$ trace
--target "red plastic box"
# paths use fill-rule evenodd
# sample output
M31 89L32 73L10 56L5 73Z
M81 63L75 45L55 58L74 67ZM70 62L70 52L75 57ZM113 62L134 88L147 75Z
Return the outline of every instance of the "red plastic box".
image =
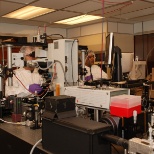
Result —
M131 108L122 108L120 107L110 106L110 114L113 115L121 117L125 117L128 118L133 116L133 111L136 110L138 115L139 114L141 113L141 105L137 105L139 106L135 106Z

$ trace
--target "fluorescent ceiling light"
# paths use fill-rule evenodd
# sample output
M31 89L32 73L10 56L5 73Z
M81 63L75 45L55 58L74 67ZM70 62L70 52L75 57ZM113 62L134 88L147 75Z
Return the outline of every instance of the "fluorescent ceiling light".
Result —
M79 16L67 19L56 22L55 23L61 24L65 24L72 25L81 23L90 21L103 18L104 17L99 16L89 15L83 15Z
M51 9L38 7L32 6L28 6L24 7L20 9L5 15L2 17L11 18L20 19L27 20L41 15L46 14L50 12L52 12L55 10Z

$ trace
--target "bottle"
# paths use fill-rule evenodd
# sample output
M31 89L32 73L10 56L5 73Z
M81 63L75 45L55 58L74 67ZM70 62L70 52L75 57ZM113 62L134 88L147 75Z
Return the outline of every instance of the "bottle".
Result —
M138 56L136 56L135 59L135 61L138 61Z
M59 96L60 94L60 84L58 82L56 85L56 96Z

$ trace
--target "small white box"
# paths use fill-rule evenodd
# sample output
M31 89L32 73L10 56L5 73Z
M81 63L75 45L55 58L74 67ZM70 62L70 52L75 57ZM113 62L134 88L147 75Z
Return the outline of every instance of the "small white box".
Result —
M119 95L117 96L111 97L111 104L109 105L116 107L127 108L131 108L136 106L141 105L141 96L129 95Z

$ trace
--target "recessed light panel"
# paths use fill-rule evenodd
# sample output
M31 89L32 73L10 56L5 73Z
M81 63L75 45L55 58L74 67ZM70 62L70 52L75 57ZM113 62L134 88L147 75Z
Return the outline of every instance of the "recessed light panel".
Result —
M99 19L103 18L100 16L86 15L80 15L82 16L78 16L71 18L67 19L56 22L54 23L63 24L72 25L81 23L90 21Z
M32 6L28 6L24 7L20 9L5 15L3 17L9 18L20 19L26 20L39 16L46 14L50 12L52 12L55 10L51 9L38 7Z

